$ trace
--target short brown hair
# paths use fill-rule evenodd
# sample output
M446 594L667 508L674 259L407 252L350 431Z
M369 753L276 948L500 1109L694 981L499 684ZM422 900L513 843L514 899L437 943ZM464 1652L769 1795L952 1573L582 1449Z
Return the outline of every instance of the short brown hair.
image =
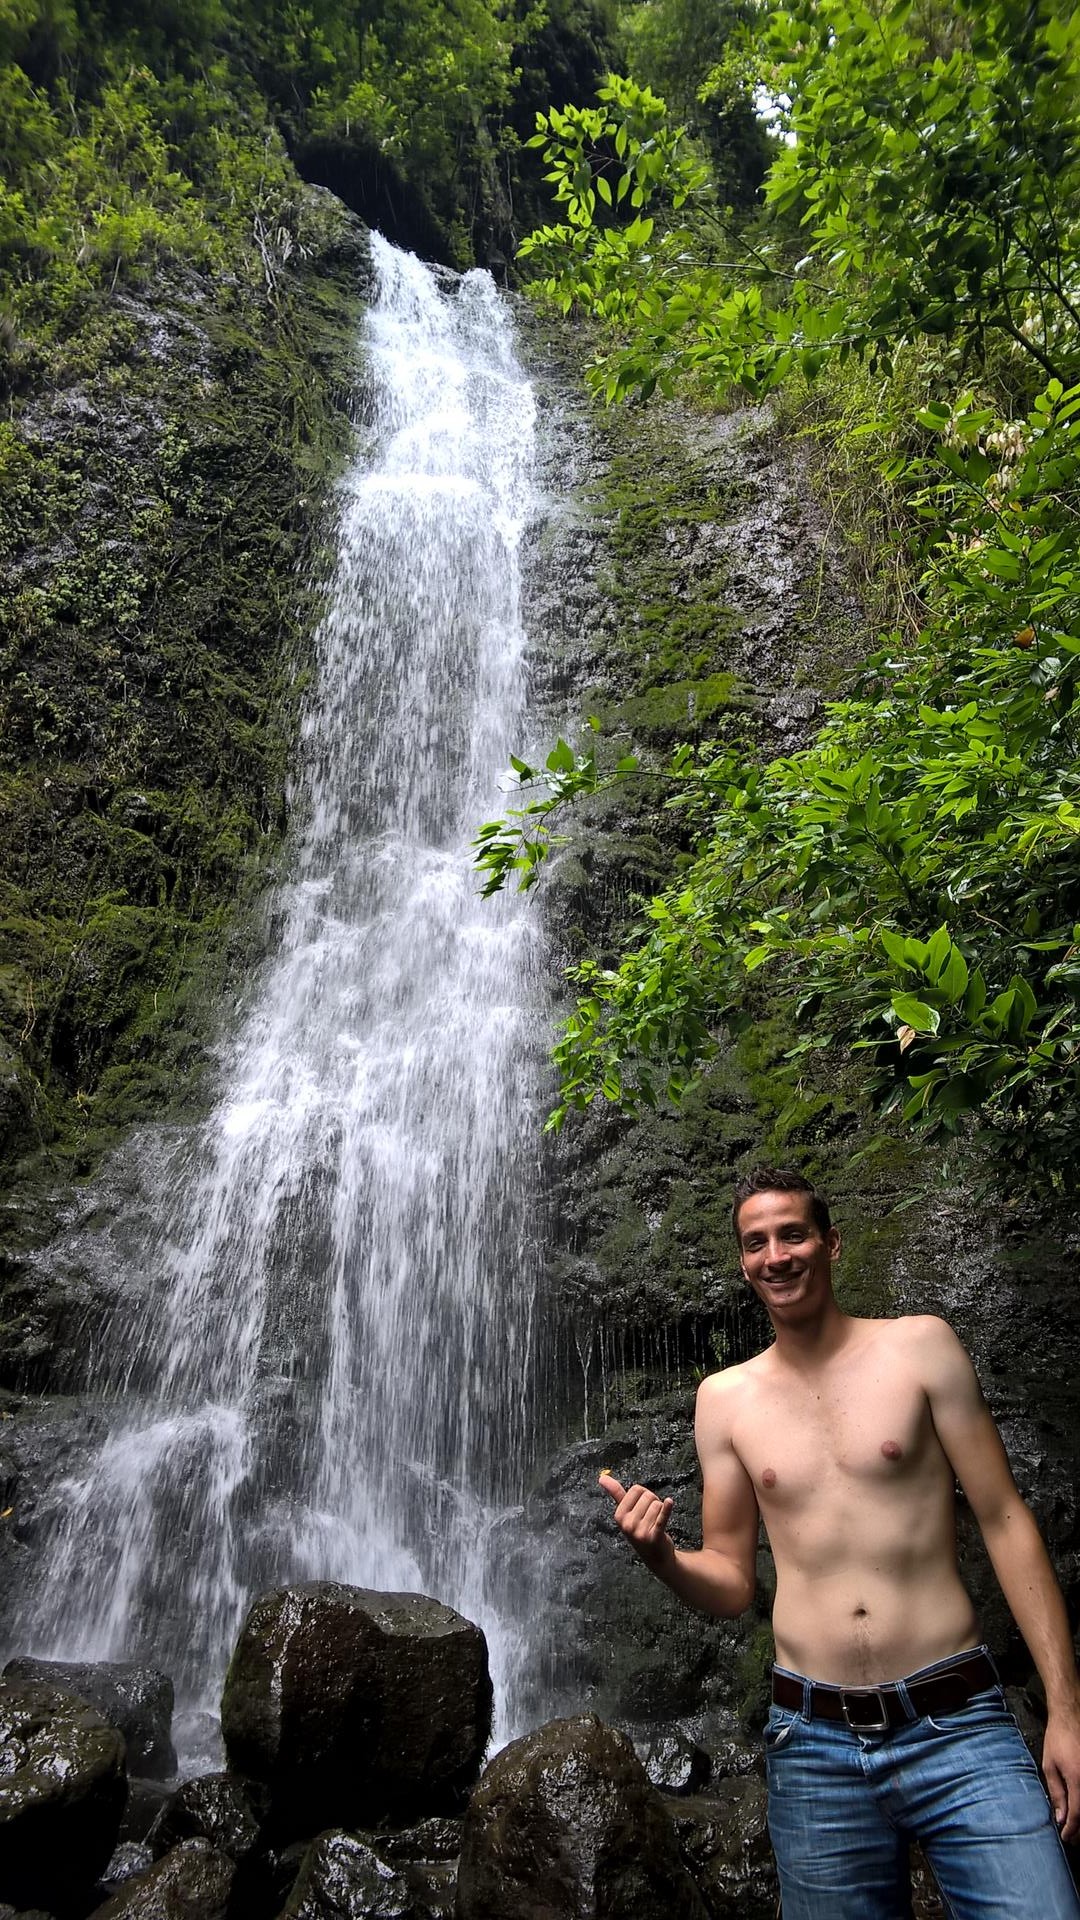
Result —
M773 1192L809 1194L812 1220L824 1238L831 1228L831 1215L828 1200L806 1177L796 1170L757 1166L735 1182L731 1219L733 1229L737 1242L739 1237L738 1214L743 1203L757 1194Z

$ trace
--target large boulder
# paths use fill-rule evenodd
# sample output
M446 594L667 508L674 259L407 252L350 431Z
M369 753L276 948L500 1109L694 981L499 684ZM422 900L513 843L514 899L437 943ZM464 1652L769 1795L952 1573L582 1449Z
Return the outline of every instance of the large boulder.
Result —
M234 1863L203 1839L190 1839L180 1845L146 1871L128 1881L91 1915L91 1920L226 1920L235 1873Z
M714 1920L775 1920L780 1894L767 1828L765 1784L758 1777L746 1776L720 1781L711 1793L671 1802L670 1812L682 1850Z
M368 1845L349 1833L332 1829L318 1836L307 1852L291 1894L279 1920L419 1920L418 1907L403 1876Z
M674 1920L707 1920L707 1909L681 1857L675 1832L660 1796L651 1785L629 1739L591 1715L551 1722L507 1747L487 1766L466 1813L458 1881L457 1920Z
M154 1858L159 1858L187 1839L201 1837L237 1863L251 1855L259 1844L266 1807L265 1790L226 1773L216 1773L185 1780L159 1811L146 1836Z
M43 1907L62 1914L85 1897L108 1862L116 1842L127 1792L123 1736L85 1701L45 1685L0 1679L0 1898L19 1908Z
M177 1763L171 1737L175 1690L168 1676L152 1667L125 1663L76 1663L49 1661L21 1656L8 1661L3 1678L50 1685L85 1700L125 1737L128 1773L150 1779L167 1779L176 1774Z
M231 1770L266 1784L272 1793L271 1822L275 1835L310 1835L328 1825L369 1826L383 1819L401 1822L459 1809L479 1770L490 1730L492 1692L484 1637L478 1628L436 1600L414 1595L378 1593L331 1583L314 1583L270 1592L255 1603L246 1621L226 1678L222 1704L222 1729Z

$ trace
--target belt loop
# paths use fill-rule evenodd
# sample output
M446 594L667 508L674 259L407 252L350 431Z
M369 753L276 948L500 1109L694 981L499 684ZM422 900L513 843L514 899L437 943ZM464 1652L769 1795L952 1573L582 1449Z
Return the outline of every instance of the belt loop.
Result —
M895 1691L900 1700L907 1718L909 1722L913 1722L920 1717L912 1702L907 1686L902 1678L895 1683Z
M808 1721L812 1718L812 1700L813 1682L809 1679L803 1679L803 1698L801 1712L803 1718Z

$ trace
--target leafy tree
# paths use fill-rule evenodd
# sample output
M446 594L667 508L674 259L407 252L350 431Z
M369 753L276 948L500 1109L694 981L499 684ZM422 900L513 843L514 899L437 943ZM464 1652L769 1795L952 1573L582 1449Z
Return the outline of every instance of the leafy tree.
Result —
M676 119L684 123L705 145L718 198L723 204L746 210L755 203L769 166L772 142L754 101L758 76L744 52L748 31L757 24L759 9L754 0L724 0L724 4L701 5L695 0L641 0L629 12L627 22L629 65L635 76L663 95Z
M621 396L680 373L763 392L799 368L813 376L828 355L889 355L905 338L949 337L978 359L996 334L1048 375L1069 381L1080 361L1075 265L1080 237L1080 15L1064 0L1004 0L917 12L909 0L799 0L771 15L762 70L789 138L771 167L765 194L774 214L797 214L806 235L802 257L793 260L783 228L746 247L735 264L717 259L717 233L707 222L687 222L672 236L658 272L640 274L637 313L626 298L626 271L606 217L583 199L564 225L543 229L526 242L565 309L575 304L609 324L621 337L601 359L596 378ZM652 181L657 200L675 207L685 198L685 171L679 164ZM556 178L570 159L559 125L547 120L545 158ZM605 155L592 157L600 177Z

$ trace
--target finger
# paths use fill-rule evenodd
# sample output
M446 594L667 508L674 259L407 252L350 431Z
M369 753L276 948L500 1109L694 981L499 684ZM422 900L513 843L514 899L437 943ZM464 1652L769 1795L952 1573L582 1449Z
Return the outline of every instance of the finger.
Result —
M1063 1841L1074 1842L1080 1830L1080 1781L1072 1780L1063 1772L1058 1775L1058 1782L1050 1794Z
M1066 1821L1068 1809L1068 1798L1064 1778L1055 1763L1051 1762L1044 1767L1047 1791L1050 1801L1055 1822L1059 1828L1063 1828Z
M674 1504L670 1497L663 1500L657 1500L655 1509L651 1511L648 1517L648 1523L650 1534L654 1537L666 1531L667 1526Z
M662 1500L647 1490L642 1490L641 1496L630 1510L619 1518L619 1524L636 1538L652 1539L665 1530L673 1503L669 1500Z
M620 1526L639 1523L648 1514L654 1503L658 1503L658 1498L650 1489L635 1485L628 1490L616 1511L616 1520Z
M626 1490L621 1484L608 1470L604 1469L599 1474L599 1484L603 1490L619 1503L625 1498Z

